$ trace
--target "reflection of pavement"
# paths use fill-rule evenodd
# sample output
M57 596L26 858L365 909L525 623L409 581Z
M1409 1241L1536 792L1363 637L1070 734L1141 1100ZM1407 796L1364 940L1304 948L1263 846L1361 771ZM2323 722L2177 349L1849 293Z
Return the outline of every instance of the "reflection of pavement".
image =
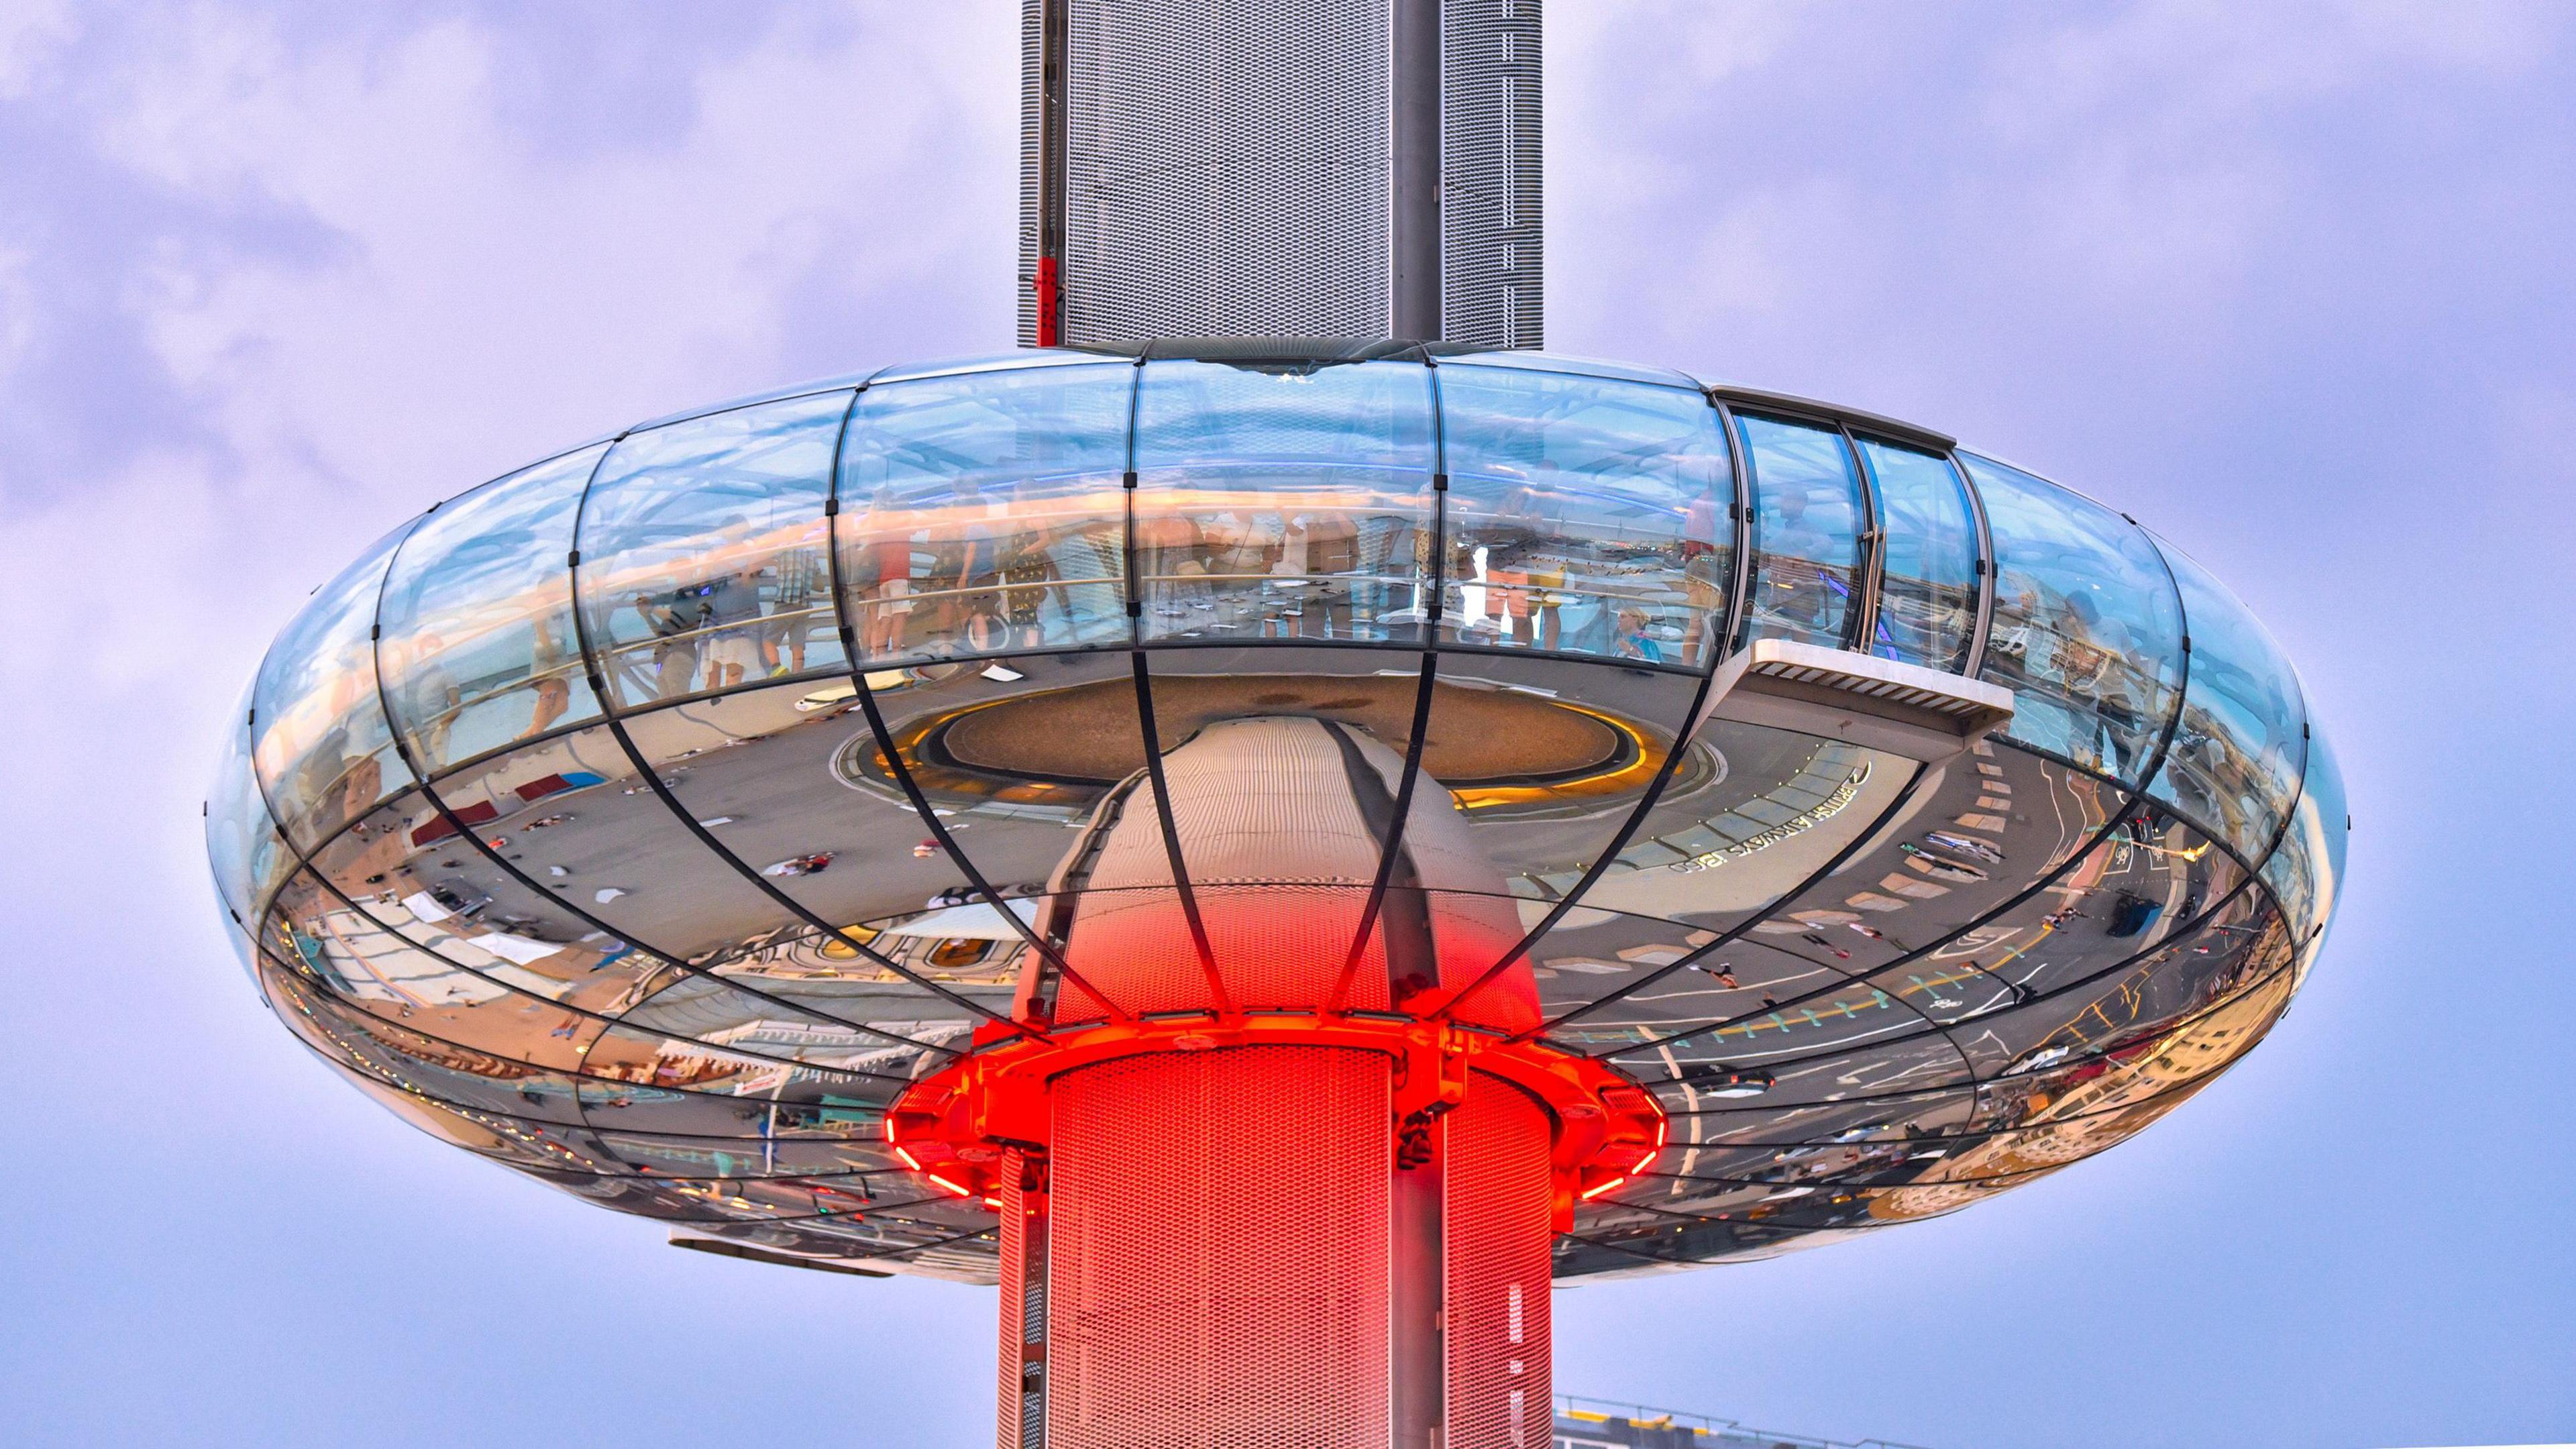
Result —
M1008 773L1110 784L1144 766L1133 686L1120 680L1027 696L975 710L951 722L940 739L947 753L960 764ZM1525 693L1452 685L1439 687L1422 767L1444 784L1554 777L1606 766L1618 757L1622 741L1602 722ZM1417 690L1414 678L1394 676L1158 676L1153 687L1157 731L1169 747L1217 720L1300 715L1357 725L1397 752L1408 748Z

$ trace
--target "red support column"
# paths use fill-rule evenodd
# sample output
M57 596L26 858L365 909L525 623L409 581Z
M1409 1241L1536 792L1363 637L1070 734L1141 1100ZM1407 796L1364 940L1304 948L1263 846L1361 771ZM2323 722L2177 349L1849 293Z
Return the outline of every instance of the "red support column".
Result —
M1498 1076L1472 1071L1463 1101L1411 1145L1395 1115L1397 1058L1349 1047L1267 1045L1147 1053L1075 1069L1050 1083L1044 1192L1015 1152L1003 1171L1002 1449L1538 1449L1548 1443L1552 1117L1541 1100Z
M1446 1118L1444 1315L1447 1449L1546 1449L1553 1441L1551 1366L1551 1121L1547 1108L1531 1095L1490 1074L1473 1071L1465 1103Z
M1134 1057L1072 1072L1052 1087L1047 1449L1237 1449L1384 1449L1388 1442L1390 1059L1378 1053L1324 1048L1259 1047Z
M1044 1443L1047 1295L1047 1193L1043 1190L1042 1160L1016 1150L1005 1154L998 1193L1001 1224L1001 1265L997 1424L997 1449L1039 1449Z

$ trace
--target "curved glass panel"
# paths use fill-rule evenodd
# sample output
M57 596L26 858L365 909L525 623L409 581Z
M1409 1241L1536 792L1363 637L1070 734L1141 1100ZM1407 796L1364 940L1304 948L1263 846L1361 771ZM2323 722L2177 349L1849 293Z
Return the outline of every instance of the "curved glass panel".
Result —
M1429 369L1415 362L1377 362L1283 370L1190 361L1147 364L1138 401L1134 522L1144 639L1294 638L1371 641L1410 637L1424 615L1423 581L1432 525L1433 431Z
M843 666L828 583L826 502L832 456L851 394L833 393L716 414L629 436L614 446L589 491L578 534L580 603L591 646L618 707L742 685L743 681Z
M203 808L209 864L220 901L246 930L256 925L267 894L285 874L279 858L285 854L254 776L250 752L249 692L246 688L242 701L235 707Z
M883 368L868 379L871 386L927 378L1054 367L1103 365L1100 354L1092 352L1017 347L1009 352L977 354ZM1107 365L1133 366L1125 361Z
M2333 913L2342 882L2348 821L2346 794L2339 765L2321 730L2308 726L2304 778L2295 811L2278 847L2260 873L2278 898L2301 954L2301 970L2311 963Z
M1748 637L1771 637L1841 647L1856 613L1859 590L1861 504L1847 449L1837 430L1742 414L1736 416L1747 450L1754 515L1755 566L1747 597Z
M1702 391L1696 380L1681 372L1658 367L1520 349L1492 349L1441 358L1440 365L1481 367L1540 373L1552 373L1642 383L1698 393Z
M1126 643L1123 476L1134 367L1122 362L981 372L872 386L858 398L840 456L838 533L845 604L863 658L874 661Z
M373 545L359 560L320 588L274 643L261 666L254 689L253 756L259 781L289 840L306 850L385 796L413 782L396 754L381 706L372 638L381 583L391 555L411 523Z
M2350 823L2348 795L2339 760L2324 729L2312 720L2306 725L2307 747L2302 792L2303 807L2314 812L2315 825L2302 827L2313 830L2322 872L2319 924L2336 909L2344 882L2347 842Z
M1439 374L1447 494L1444 626L1451 642L1492 647L1535 647L1703 669L1722 636L1733 567L1733 479L1718 413L1695 391L1582 376L1449 364Z
M2276 644L2233 593L2186 555L2168 545L2163 550L2180 590L2192 648L2181 720L2150 794L2214 828L2240 855L2252 860L2270 845L2298 794L2305 751L2302 735L2303 712L2295 674Z
M496 481L434 511L404 543L388 575L380 617L379 653L390 708L416 762L429 771L600 713L582 667L573 620L569 558L581 496L606 445L579 450Z
M2125 781L2137 783L2175 701L2179 675L2181 620L2174 585L2158 552L2137 527L2099 504L2005 464L1962 453L1985 507L1999 569L1982 677L2015 689L2017 705L2010 736Z
M1954 672L1964 667L1974 628L1978 588L1978 538L1965 489L1956 470L1946 458L1870 439L1857 443L1873 482L1879 507L1883 558L1878 610L1868 653Z

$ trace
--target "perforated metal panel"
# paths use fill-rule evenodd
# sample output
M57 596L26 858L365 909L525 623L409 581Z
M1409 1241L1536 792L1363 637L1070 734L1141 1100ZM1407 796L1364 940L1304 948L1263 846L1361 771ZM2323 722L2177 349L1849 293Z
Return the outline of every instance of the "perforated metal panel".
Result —
M1533 348L1543 345L1543 216L1541 124L1541 0L1443 0L1442 329L1448 340L1500 347Z
M1027 1160L1017 1151L1007 1155L1000 1198L1001 1260L997 1449L1039 1449L1043 1446L1046 1324L1045 1234L1042 1220L1031 1215L1043 1207L1043 1195L1023 1192L1021 1181Z
M1072 0L1069 39L1065 336L1077 342L1187 335L1378 336L1389 328L1390 14L1388 0L1217 0Z
M1020 346L1034 346L1038 340L1036 303L1034 288L1040 246L1040 177L1042 134L1041 99L1044 70L1043 31L1044 0L1022 0L1021 31L1022 71L1019 173L1020 221L1017 273L1017 335Z
M1385 1449L1389 1439L1390 1061L1376 1052L1259 1047L1134 1058L1074 1072L1055 1084L1050 1249L1048 1449Z
M1450 1449L1545 1449L1552 1434L1549 1195L1550 1121L1539 1101L1494 1076L1472 1073L1467 1100L1446 1119L1447 1147L1443 1228L1445 1259L1446 1446Z
M1085 344L1181 336L1387 336L1395 329L1399 193L1397 112L1405 93L1436 95L1436 187L1429 151L1401 164L1438 193L1436 230L1425 199L1417 267L1439 276L1437 318L1407 313L1406 330L1479 345L1533 347L1542 344L1540 0L1442 0L1435 46L1398 56L1397 8L1426 0L1023 0L1023 172L1019 310L1024 344L1040 336L1033 283L1046 247L1042 208L1061 206L1062 341ZM1043 116L1046 5L1064 7L1062 201L1048 198Z

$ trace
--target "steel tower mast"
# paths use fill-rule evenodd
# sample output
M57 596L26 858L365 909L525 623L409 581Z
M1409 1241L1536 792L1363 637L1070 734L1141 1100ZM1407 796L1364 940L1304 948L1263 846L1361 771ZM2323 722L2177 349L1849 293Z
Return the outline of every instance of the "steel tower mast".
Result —
M1539 347L1543 339L1540 0L1024 0L1019 340L1028 345L1127 343L1174 337L1312 337L1441 340L1488 347Z

